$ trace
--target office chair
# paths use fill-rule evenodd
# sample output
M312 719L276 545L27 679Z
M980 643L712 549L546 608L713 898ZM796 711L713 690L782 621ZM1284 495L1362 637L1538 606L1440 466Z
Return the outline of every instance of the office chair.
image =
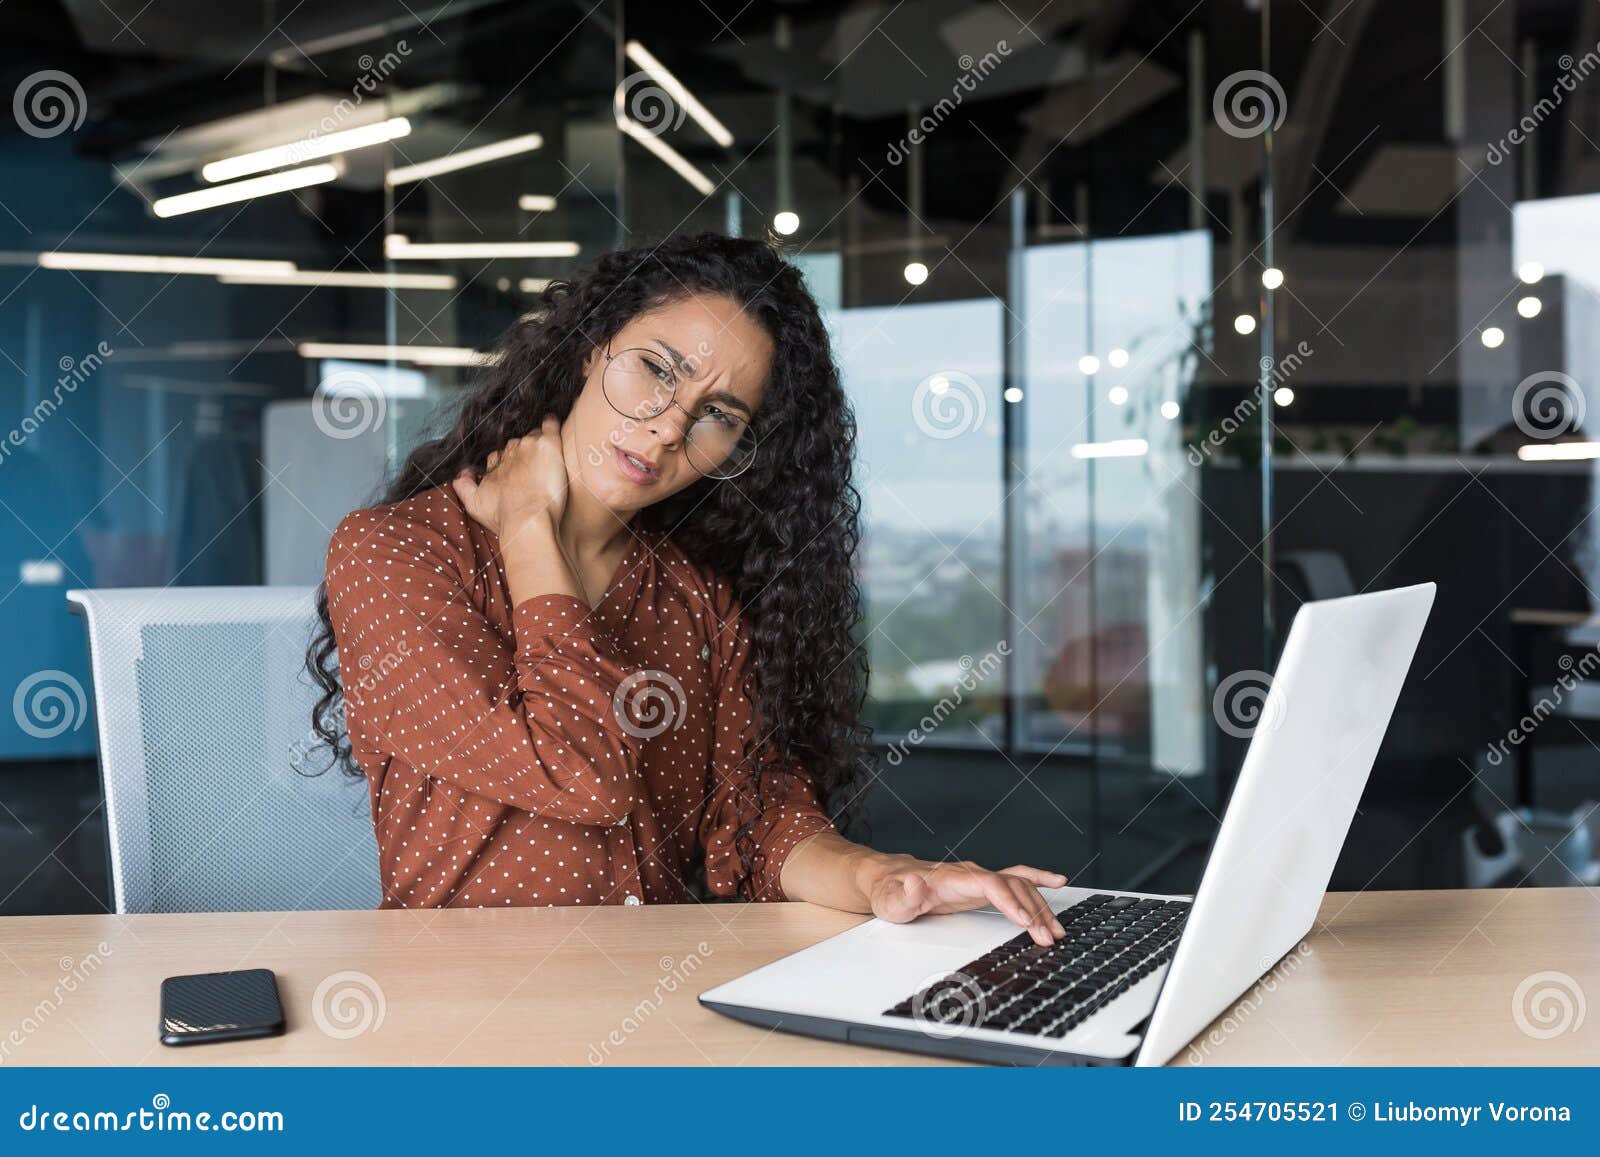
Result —
M302 665L315 618L311 587L198 587L73 590L66 598L87 621L115 905L118 913L376 908L380 895L377 855L365 783L336 768L310 731L314 689Z

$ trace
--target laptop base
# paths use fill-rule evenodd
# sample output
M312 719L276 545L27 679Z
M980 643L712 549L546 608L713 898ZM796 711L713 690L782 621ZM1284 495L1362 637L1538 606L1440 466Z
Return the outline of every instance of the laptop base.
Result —
M956 1033L941 1037L918 1029L902 1029L853 1023L847 1020L780 1012L700 999L702 1006L736 1020L798 1035L973 1062L1024 1067L1122 1067L1132 1065L1137 1053L1137 1045L1123 1058L1108 1058L976 1039Z

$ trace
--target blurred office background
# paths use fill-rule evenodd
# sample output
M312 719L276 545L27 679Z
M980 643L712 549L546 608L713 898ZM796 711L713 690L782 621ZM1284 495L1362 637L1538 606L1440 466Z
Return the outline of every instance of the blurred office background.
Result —
M1600 8L1580 0L1223 0L542 2L41 0L0 10L0 405L0 742L0 912L102 910L108 901L105 837L84 626L64 603L69 588L315 583L329 529L449 410L481 349L534 308L540 286L609 248L692 229L769 237L786 246L827 311L860 423L872 719L887 759L869 800L873 841L928 856L1043 863L1102 886L1192 889L1286 628L1301 600L1435 579L1437 606L1334 882L1336 888L1567 884L1598 878L1589 842L1600 785L1600 688L1586 685L1597 640L1593 417L1600 404ZM268 186L208 208L166 199L247 179Z

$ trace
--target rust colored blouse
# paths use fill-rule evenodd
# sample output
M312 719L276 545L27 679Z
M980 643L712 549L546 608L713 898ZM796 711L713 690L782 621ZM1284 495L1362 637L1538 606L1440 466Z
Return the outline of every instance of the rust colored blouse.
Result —
M354 512L342 521L330 542L326 578L353 755L367 777L380 857L384 908L666 903L684 901L696 855L703 853L707 886L713 894L779 901L782 864L797 842L830 826L804 770L767 778L764 811L755 797L750 757L759 741L757 713L743 686L751 644L729 585L694 566L666 537L636 535L598 608L566 595L535 596L512 606L494 534L471 519L447 486L393 505ZM749 820L745 849L753 868L746 874L734 838Z

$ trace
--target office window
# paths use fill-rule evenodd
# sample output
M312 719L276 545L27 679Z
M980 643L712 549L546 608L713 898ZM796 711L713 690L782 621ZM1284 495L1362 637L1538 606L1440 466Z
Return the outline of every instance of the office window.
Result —
M1000 458L1002 431L1003 316L1000 304L992 299L840 310L829 316L837 353L860 428L859 478L866 531L861 567L866 594L873 722L886 735L913 729L942 700L962 699L942 709L931 741L956 744L1002 740L1008 639L1002 567L1003 500ZM961 687L963 676L977 669L983 673L972 692Z
M1199 479L1185 452L1183 418L1199 366L1210 343L1210 243L1206 233L1197 232L1031 247L1022 254L1021 322L1012 341L1023 346L1025 438L1022 462L1022 608L1016 634L1023 654L1028 707L1022 726L1023 743L1042 750L1088 751L1097 741L1105 751L1155 762L1172 770L1199 770L1205 756L1200 746L1201 624L1195 599L1199 586Z

